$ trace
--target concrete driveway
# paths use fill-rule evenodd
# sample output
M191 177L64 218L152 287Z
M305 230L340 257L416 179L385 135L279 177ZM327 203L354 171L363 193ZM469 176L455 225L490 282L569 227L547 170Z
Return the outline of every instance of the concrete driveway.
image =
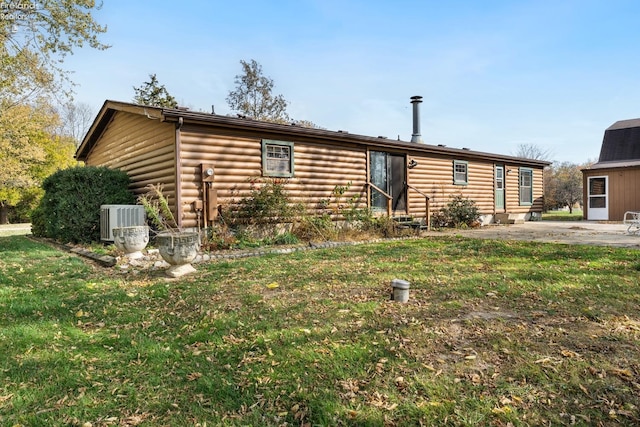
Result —
M20 224L0 224L0 236L21 235L26 235L31 233L31 224L27 223Z
M522 224L504 225L490 225L476 229L462 230L452 230L453 234L476 238L535 241L568 244L579 244L620 247L640 249L640 235L626 233L627 227L621 223L603 223L587 221L535 221Z

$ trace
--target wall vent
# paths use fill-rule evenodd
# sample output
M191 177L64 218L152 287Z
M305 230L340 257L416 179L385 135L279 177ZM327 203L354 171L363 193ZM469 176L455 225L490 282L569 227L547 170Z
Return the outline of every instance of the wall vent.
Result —
M113 228L129 226L137 226L146 225L146 219L144 207L140 205L101 205L100 214L100 232L102 241L113 241Z

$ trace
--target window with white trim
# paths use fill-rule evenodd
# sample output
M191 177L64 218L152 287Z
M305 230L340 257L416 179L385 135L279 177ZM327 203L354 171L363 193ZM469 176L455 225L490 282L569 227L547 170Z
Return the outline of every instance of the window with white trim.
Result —
M468 162L464 161L454 160L453 166L454 182L455 185L468 185Z
M262 162L263 176L272 177L293 177L294 173L294 146L293 142L269 140L262 140Z
M533 205L533 170L528 168L519 168L519 197L520 205Z

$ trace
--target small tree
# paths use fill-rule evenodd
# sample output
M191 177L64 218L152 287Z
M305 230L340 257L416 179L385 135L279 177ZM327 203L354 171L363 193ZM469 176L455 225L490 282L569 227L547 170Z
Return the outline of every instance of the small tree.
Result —
M567 162L564 162L559 165L554 167L551 171L550 185L555 203L556 207L567 206L572 214L574 204L583 202L583 190L581 166Z
M236 75L235 79L236 89L229 92L226 100L231 109L241 114L257 120L261 120L282 123L289 122L289 117L286 111L288 103L281 94L274 96L272 92L274 84L272 79L267 77L262 74L262 66L253 59L248 62L240 60L243 70L243 74Z
M134 87L135 96L134 96L133 101L138 104L143 105L159 107L175 108L179 105L176 100L167 90L164 85L159 84L156 74L149 74L150 80L149 82L145 82L138 88Z

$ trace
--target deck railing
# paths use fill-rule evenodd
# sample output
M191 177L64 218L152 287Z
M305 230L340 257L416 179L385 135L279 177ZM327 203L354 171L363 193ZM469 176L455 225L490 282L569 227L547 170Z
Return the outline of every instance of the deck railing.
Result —
M412 190L416 192L425 198L425 221L428 231L430 228L430 213L429 196L417 188L407 184L405 184L407 190ZM367 183L369 190L369 201L370 199L370 190L373 189L380 193L380 194L386 198L387 204L387 214L390 218L392 215L392 205L393 197L383 190L378 187L374 184L370 182Z
M392 203L393 197L383 190L378 187L374 184L370 182L367 183L368 187L377 191L383 195L386 198L387 202L387 216L391 217L392 215ZM369 200L371 200L370 194L370 190L369 191Z
M429 196L420 190L412 186L407 184L406 186L408 190L413 190L424 197L425 199L425 221L427 228L427 230L430 230L430 206L429 202L430 200Z

